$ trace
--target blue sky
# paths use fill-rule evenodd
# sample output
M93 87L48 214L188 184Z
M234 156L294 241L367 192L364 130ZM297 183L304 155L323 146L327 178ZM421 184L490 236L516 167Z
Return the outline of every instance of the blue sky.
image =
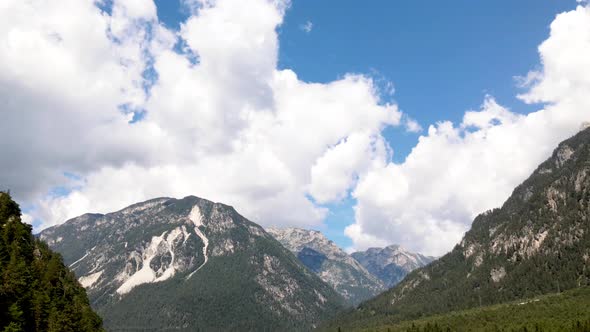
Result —
M576 1L475 1L464 0L448 2L436 1L428 3L413 1L367 1L361 7L357 1L330 1L294 0L280 31L280 67L295 69L301 79L308 81L328 82L348 73L372 73L382 80L394 83L395 93L392 97L403 111L412 115L424 128L438 121L460 121L466 110L479 108L485 95L490 94L514 112L527 113L538 109L538 105L527 105L515 97L522 91L515 86L514 76L523 75L539 66L538 45L548 36L550 24L558 13L575 8ZM341 220L353 221L352 200L345 200L342 204L331 205L325 233L343 247L350 246L350 239L344 236L340 228L345 224ZM402 127L387 129L384 134L394 149L394 161L401 162L416 144L419 135L405 132ZM309 34L300 27L308 21L314 25Z
M287 12L283 24L279 29L280 48L279 67L293 69L301 80L321 83L333 81L348 73L369 74L383 84L392 83L395 89L394 95L383 95L383 100L396 102L402 111L416 120L425 128L439 121L460 121L466 110L478 109L486 95L492 95L499 103L517 113L527 113L538 109L539 105L527 105L515 97L521 91L516 85L514 77L539 67L538 45L548 36L550 24L558 13L575 8L577 1L488 1L475 2L468 0L427 3L412 1L369 1L360 6L358 2L327 0L321 1L295 0ZM323 232L342 247L348 247L353 243L343 232L344 228L354 222L354 200L349 197L340 202L326 205L329 211ZM406 132L402 126L384 130L384 135L393 149L395 162L402 162L416 144L420 134ZM159 19L171 28L177 28L191 13L177 0L155 0ZM313 25L309 32L303 28L309 21Z
M491 94L501 103L516 112L527 112L538 109L516 99L517 90L513 77L524 74L538 66L539 57L536 47L548 36L549 25L557 13L574 8L576 1L480 1L476 4L472 1L432 2L427 5L414 1L370 1L359 7L357 2L327 1L304 1L294 1L281 28L280 66L287 68L293 68L303 80L326 82L339 77L348 72L374 73L383 79L393 82L395 89L394 99L402 110L410 114L424 126L443 120L459 121L467 109L478 109L485 94ZM388 134L396 153L395 160L402 161L416 142L418 136L404 134L401 128ZM309 20L314 24L311 33L304 33L299 26Z

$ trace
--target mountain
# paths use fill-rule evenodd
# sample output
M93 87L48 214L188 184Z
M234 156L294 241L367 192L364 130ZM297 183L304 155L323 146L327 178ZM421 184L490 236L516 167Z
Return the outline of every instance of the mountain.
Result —
M321 320L332 316L344 306L344 300L332 288L310 271L294 256L262 228L238 214L232 207L191 196L181 199L159 198L136 204L117 212L106 214L86 214L44 231L39 235L54 249L62 253L65 260L79 277L80 283L86 287L92 306L103 316L105 327L111 331L144 330L214 331L221 330L309 330Z
M311 270L317 274L324 281L330 285L347 300L350 304L355 305L362 301L372 297L385 290L382 283L355 260L341 249L333 242L329 240L319 231L291 228L281 229L271 228L266 230L292 252Z
M66 332L91 331L102 331L100 317L92 311L84 288L80 286L76 280L75 275L64 266L61 256L53 252L43 243L32 236L32 226L22 223L20 207L13 201L8 193L0 192L0 331L62 331Z
M431 262L436 258L432 257L410 252L398 245L393 245L383 248L369 248L367 251L355 252L350 255L355 259L372 274L376 276L385 284L387 288L391 288L401 281L407 274L416 269L425 266Z
M460 243L449 253L425 267L412 272L397 286L374 299L361 304L358 309L341 316L332 322L329 327L363 327L411 319L424 316L525 298L552 292L557 292L590 284L590 166L590 127L560 144L549 159L540 165L529 178L516 188L501 208L488 211L478 216Z

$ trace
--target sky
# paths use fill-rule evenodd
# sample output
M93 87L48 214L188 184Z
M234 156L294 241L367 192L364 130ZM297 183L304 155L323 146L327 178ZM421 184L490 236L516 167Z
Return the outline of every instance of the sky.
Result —
M583 122L590 120L590 7L585 1L466 1L422 3L406 1L372 1L359 6L354 2L297 0L86 0L21 1L6 0L0 8L0 97L3 105L0 126L0 189L9 189L23 207L25 220L40 230L87 212L112 212L136 202L162 196L175 197L194 195L235 206L244 216L264 226L315 228L349 251L394 244L429 255L441 255L457 244L477 214L501 205L511 193L561 141L576 133Z

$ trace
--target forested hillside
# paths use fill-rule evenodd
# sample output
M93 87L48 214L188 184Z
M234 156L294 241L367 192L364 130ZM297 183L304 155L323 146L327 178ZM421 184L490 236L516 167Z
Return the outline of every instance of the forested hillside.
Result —
M509 332L590 332L590 287L584 287L579 289L570 290L562 293L557 293L524 300L448 313L390 325L386 324L374 328L360 329L361 331L382 332L494 332L502 331Z
M13 201L8 193L0 192L0 330L7 332L26 331L74 332L83 331L102 331L100 317L91 310L85 290L79 285L74 274L65 267L59 254L53 252L42 242L33 237L31 226L23 223L21 219L21 212L17 203Z

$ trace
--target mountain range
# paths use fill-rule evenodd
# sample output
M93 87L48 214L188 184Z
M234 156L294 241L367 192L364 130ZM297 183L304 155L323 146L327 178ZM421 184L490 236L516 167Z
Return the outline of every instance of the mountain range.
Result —
M81 285L86 288L91 304L103 316L106 329L116 330L172 327L179 330L254 329L261 327L285 330L309 329L347 306L353 306L382 292L414 268L430 262L424 256L389 247L355 254L361 261L348 254L318 231L291 228L266 230L238 214L233 207L190 196L182 199L159 198L136 204L110 214L86 214L41 232L39 238L63 255L64 260L76 274ZM374 275L367 268L378 272Z
M136 204L117 212L106 214L88 214L72 219L61 225L44 230L39 237L56 250L62 253L64 260L79 277L79 281L87 290L91 304L103 318L105 328L110 331L175 329L181 331L253 330L286 331L311 329L322 320L332 316L345 306L345 300L304 265L261 227L238 214L232 207L190 196L182 199L160 198Z
M385 248L371 248L366 251L349 254L325 237L320 231L295 228L287 228L283 229L271 228L266 230L292 252L311 270L343 296L351 305L355 305L382 292L396 284L410 272L431 262L433 258L410 252L397 245L393 245Z
M398 245L391 245L384 248L370 248L365 251L354 252L350 255L356 260L372 274L379 278L383 282L387 289L391 288L400 282L407 274L416 269L424 266L432 262L435 258L430 256L426 256L416 253L411 252Z
M330 285L350 303L356 305L362 301L372 297L385 290L383 283L375 276L370 273L357 261L318 231L294 228L280 229L272 228L267 231L299 258L305 266L315 273L325 282Z
M103 317L105 329L116 331L154 329L197 330L310 330L320 325L325 330L378 328L383 325L517 300L527 303L537 296L590 285L590 127L558 145L551 157L536 169L531 176L515 189L502 207L485 212L475 218L470 229L452 251L437 259L409 252L396 245L348 254L317 231L298 229L265 229L243 217L230 206L191 196L182 199L159 198L136 204L114 213L84 215L43 231L38 237L61 254L87 291L91 305ZM354 310L345 308L360 303Z

